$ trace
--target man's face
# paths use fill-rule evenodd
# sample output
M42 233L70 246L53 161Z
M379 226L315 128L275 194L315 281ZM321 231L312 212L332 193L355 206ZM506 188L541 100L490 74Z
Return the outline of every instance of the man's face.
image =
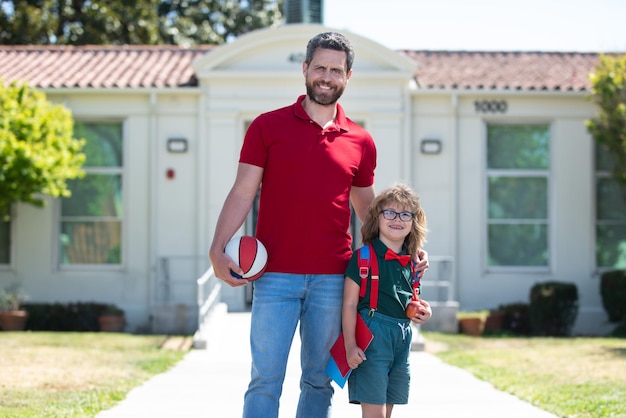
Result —
M352 71L347 71L346 62L346 53L342 51L338 51L329 49L317 48L309 65L303 63L303 71L305 78L305 83L308 97L314 102L321 105L334 105L343 93L351 75Z

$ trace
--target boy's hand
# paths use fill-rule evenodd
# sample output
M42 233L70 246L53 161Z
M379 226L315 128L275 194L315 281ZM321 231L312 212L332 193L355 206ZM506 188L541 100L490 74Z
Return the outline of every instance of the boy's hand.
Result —
M351 369L356 369L362 362L366 360L365 353L358 346L354 346L354 347L346 350L347 358L347 362Z
M432 311L429 303L424 300L420 299L418 302L420 306L415 315L411 320L416 323L419 324L423 323L430 319L432 315Z

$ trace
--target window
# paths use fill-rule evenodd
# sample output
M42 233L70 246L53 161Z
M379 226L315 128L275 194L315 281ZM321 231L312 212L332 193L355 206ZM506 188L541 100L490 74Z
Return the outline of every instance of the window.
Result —
M487 268L507 267L544 268L549 265L548 232L548 204L550 155L549 148L549 126L545 124L488 124L487 129Z
M76 122L74 136L87 139L84 150L86 157L84 168L86 174L84 178L68 181L68 186L72 192L72 196L61 200L60 245L60 265L121 265L123 206L122 202L123 168L123 151L122 124L118 122L104 122L84 123Z
M626 190L621 189L619 185L613 178L611 173L614 162L612 156L602 147L596 143L595 161L596 171L596 263L598 268L617 269L626 269Z
M0 219L0 265L10 263L10 257L11 235L11 223L7 219L7 221Z

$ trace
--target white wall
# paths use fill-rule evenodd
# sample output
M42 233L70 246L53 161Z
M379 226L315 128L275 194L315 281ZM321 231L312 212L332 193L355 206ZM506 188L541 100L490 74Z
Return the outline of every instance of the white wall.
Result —
M594 203L592 142L584 125L584 120L594 116L594 109L582 94L538 95L504 94L484 96L468 93L457 96L453 93L416 93L413 97L413 145L415 158L414 181L426 211L430 230L427 247L431 254L453 256L456 264L456 296L462 310L494 308L501 304L520 302L528 303L530 290L535 283L549 281L560 281L576 283L579 293L580 308L575 330L579 333L594 333L606 331L606 315L601 305L597 273L594 269ZM521 271L506 273L490 272L485 265L486 241L485 123L491 121L550 123L551 128L550 149L551 158L550 177L551 184L549 204L550 269L546 272ZM490 100L507 100L507 112L503 114L477 114L473 102L486 98ZM418 142L424 138L437 138L442 140L443 148L441 155L420 155Z

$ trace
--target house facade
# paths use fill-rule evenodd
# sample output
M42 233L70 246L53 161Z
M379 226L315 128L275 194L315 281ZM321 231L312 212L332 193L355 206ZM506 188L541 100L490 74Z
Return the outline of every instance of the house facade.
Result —
M86 178L76 181L70 199L48 199L44 209L21 204L14 206L11 221L0 228L0 286L18 281L35 302L96 301L114 303L125 309L131 332L191 332L197 324L196 280L210 267L207 253L221 206L235 178L239 151L247 125L260 113L292 103L305 90L301 65L307 41L315 34L332 29L320 25L292 24L253 32L223 46L185 49L171 46L151 47L0 47L0 77L5 81L24 81L46 93L49 100L69 108L76 122L76 136L87 138ZM610 331L599 292L599 274L605 269L626 267L626 210L585 126L585 120L595 117L598 109L587 98L591 88L587 77L598 61L598 54L501 52L392 51L362 36L346 33L356 49L354 72L341 102L349 117L371 131L378 149L377 191L397 181L406 181L418 191L429 222L427 249L432 260L423 297L440 303L455 302L463 310L494 308L502 304L528 302L531 287L538 282L561 281L577 284L580 307L574 333L601 334ZM250 289L223 287L221 297L232 310L246 310L250 299ZM252 214L240 233L253 234Z

